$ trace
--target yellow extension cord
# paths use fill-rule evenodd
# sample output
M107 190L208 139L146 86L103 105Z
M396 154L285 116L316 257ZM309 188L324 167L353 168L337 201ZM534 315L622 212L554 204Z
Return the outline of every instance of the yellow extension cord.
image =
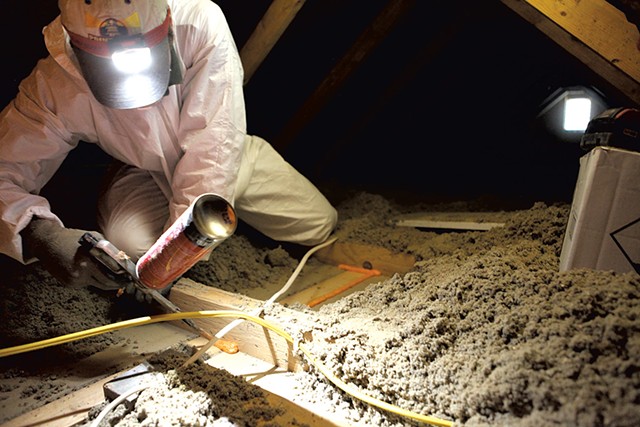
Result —
M224 317L239 318L251 321L271 330L302 351L309 360L326 378L343 391L358 399L371 405L398 415L436 426L452 426L453 422L435 417L424 415L403 409L379 400L367 395L355 387L342 381L320 362L300 343L295 343L291 335L280 327L264 319L243 312L227 310L203 310L205 311L185 312L147 316L115 323L40 341L8 348L0 349L0 357L5 357L58 345L126 328L167 321L172 321L190 318L207 318Z

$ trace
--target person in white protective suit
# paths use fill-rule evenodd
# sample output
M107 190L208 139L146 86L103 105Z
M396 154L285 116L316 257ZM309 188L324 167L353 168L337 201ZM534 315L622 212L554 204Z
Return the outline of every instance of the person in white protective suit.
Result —
M240 219L275 240L313 246L326 240L337 223L337 212L319 190L281 157L264 139L247 135L243 91L243 71L238 52L222 10L209 0L59 0L60 15L43 30L49 56L39 61L32 73L21 83L18 95L0 114L0 252L26 264L37 259L59 281L70 286L94 286L106 290L122 286L103 274L97 263L81 250L78 241L86 230L67 229L39 193L68 155L81 141L96 144L120 164L98 204L97 233L137 260L195 199L203 193L215 193L231 203Z

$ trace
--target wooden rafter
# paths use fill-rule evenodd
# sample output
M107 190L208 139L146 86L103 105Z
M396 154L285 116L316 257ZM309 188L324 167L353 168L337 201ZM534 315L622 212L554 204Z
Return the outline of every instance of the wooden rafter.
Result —
M294 117L287 124L284 129L274 142L278 149L282 149L288 145L309 122L314 118L365 60L370 54L385 38L399 20L411 7L416 0L389 0L387 5L355 42L296 113Z
M640 52L636 46L640 36L637 27L628 21L623 13L604 0L591 0L587 1L571 0L500 0L506 5L528 21L610 83L634 102L640 104Z
M305 0L274 0L259 23L250 37L242 48L240 54L244 70L244 84L248 82L285 31L305 2Z

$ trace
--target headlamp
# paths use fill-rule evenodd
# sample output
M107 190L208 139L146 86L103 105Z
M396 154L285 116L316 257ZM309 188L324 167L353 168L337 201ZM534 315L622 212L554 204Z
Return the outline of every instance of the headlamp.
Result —
M95 18L95 29L87 30L80 25L81 34L75 33L65 27L79 67L92 93L98 102L110 108L123 109L137 108L153 104L165 95L170 84L180 80L173 79L175 74L179 78L184 67L178 56L172 31L170 11L167 7L165 19L161 24L143 33L137 31L144 27L139 21L138 11L123 19L113 18ZM154 13L158 14L162 11L158 9ZM174 62L174 56L180 61ZM161 3L166 0L156 0Z
M151 49L147 46L143 35L138 34L133 36L119 37L113 39L108 42L111 58L116 69L121 72L127 74L134 74L142 72L149 68L152 62Z
M152 62L151 52L149 48L137 48L133 49L129 49L122 51L114 52L112 55L112 60L116 69L127 74L135 74L143 71L149 68Z

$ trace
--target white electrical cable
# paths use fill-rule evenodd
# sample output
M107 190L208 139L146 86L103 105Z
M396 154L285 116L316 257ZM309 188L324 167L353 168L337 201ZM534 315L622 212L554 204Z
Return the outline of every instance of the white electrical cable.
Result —
M263 309L269 306L278 298L285 293L290 288L292 284L299 274L310 256L317 251L335 242L338 238L332 238L314 247L306 253L300 262L298 266L284 286L269 299L265 303L262 307Z
M280 290L274 294L259 307L250 312L251 315L258 317L262 314L264 310L270 306L281 296L287 292L299 274L309 258L315 252L335 242L338 239L334 237L312 248L305 254L288 280ZM197 360L210 348L214 345L217 340L222 338L233 329L243 322L244 322L244 319L236 319L227 325L217 333L215 334L213 339L210 340L184 363L183 367L188 366Z
M116 398L105 407L91 424L90 427L98 427L103 420L109 412L111 412L114 408L128 397L133 394L140 392L145 389L149 387L149 385L141 385L134 388L122 394Z

